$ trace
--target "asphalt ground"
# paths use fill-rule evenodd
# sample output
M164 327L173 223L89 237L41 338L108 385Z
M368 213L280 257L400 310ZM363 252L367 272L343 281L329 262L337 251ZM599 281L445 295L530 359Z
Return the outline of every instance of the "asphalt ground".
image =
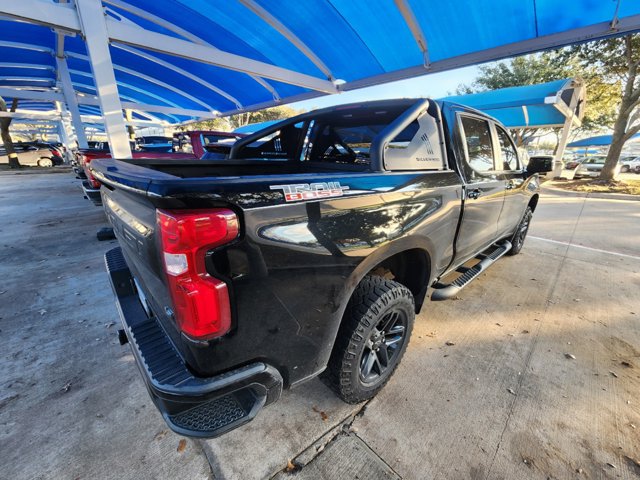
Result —
M116 242L98 242L94 233L106 223L102 211L83 199L78 182L69 175L16 175L0 174L0 421L0 479L37 478L179 478L256 479L273 477L316 478L432 478L453 479L640 478L640 202L591 198L547 192L541 200L522 254L501 259L452 301L427 303L418 317L407 353L391 381L378 396L366 404L351 406L342 403L317 379L285 392L280 401L261 412L255 421L218 439L205 441L186 439L170 432L150 401L128 347L119 346L116 336L119 321L101 257ZM290 460L293 472L283 472Z

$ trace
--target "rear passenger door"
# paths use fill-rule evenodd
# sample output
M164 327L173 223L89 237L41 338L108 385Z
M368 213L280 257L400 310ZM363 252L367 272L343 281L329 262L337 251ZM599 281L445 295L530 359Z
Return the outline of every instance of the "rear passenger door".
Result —
M464 262L496 241L498 233L498 223L503 206L504 200L505 183L496 170L496 160L498 156L492 129L492 123L483 117L460 111L458 115L458 126L463 146L461 170L465 182L463 216L456 243L456 264Z

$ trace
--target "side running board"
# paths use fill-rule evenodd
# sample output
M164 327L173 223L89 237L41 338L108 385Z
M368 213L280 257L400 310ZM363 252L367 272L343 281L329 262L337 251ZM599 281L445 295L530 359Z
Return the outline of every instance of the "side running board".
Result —
M489 249L489 253L479 254L476 258L480 259L479 263L471 267L460 267L455 271L461 274L454 281L449 284L438 283L434 286L434 290L431 296L431 301L437 301L449 299L456 295L466 286L476 278L491 265L510 250L512 245L509 241L505 240L500 243L493 246Z

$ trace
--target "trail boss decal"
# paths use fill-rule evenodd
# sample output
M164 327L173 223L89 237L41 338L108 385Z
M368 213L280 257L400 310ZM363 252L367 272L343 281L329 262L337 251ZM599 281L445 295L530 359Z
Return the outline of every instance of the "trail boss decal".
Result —
M348 190L349 186L341 186L339 182L317 182L319 183L303 184L277 185L273 185L269 187L272 190L283 190L284 195L287 202L343 196L343 191Z

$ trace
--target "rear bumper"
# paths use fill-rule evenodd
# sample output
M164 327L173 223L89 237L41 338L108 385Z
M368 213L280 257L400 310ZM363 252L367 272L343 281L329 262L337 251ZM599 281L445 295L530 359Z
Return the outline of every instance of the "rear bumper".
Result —
M86 179L86 175L84 171L80 166L75 165L74 164L73 169L74 174L75 172L76 178L82 179Z
M87 180L82 181L82 189L85 197L91 201L94 205L98 206L102 206L102 200L101 196L100 189L96 189L91 186Z
M105 262L126 336L130 344L138 367L151 397L171 429L179 434L196 437L215 437L234 429L252 420L263 406L274 402L279 398L283 383L281 375L273 366L258 362L208 378L197 377L189 370L155 317L147 315L137 294L135 284L119 247L105 253Z

